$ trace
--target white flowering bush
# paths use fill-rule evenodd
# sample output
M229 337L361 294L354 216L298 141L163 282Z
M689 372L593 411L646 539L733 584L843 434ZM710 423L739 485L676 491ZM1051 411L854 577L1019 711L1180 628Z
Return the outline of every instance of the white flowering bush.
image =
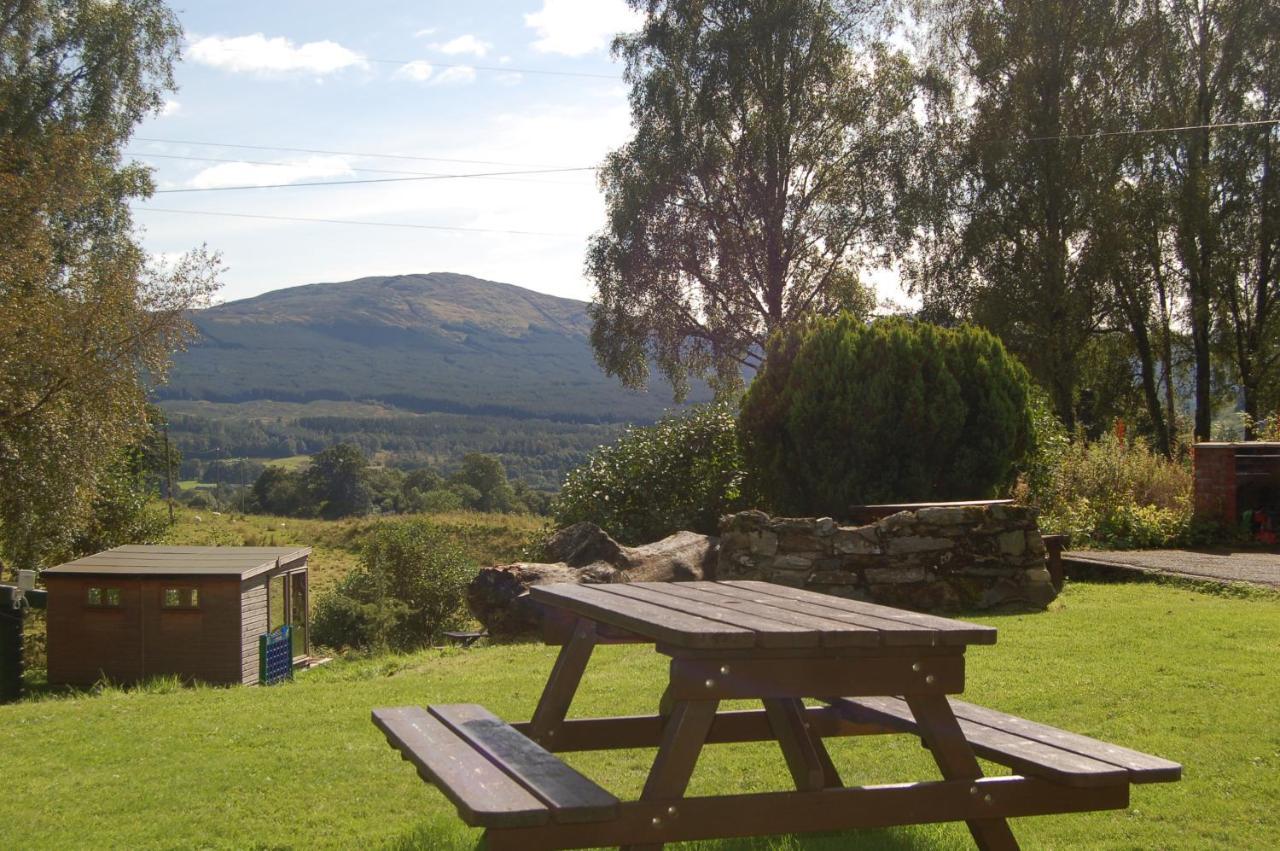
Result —
M682 529L715 534L720 515L740 508L742 472L734 409L730 403L715 403L664 418L653 426L628 429L615 444L600 447L585 464L569 473L553 506L553 516L560 527L582 521L594 522L621 543L633 545L654 541Z

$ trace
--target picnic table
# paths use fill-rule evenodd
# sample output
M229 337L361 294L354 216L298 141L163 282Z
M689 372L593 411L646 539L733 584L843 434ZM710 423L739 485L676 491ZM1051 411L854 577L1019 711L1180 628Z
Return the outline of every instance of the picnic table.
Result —
M996 642L996 629L759 581L534 586L530 594L548 611L549 640L564 644L530 722L508 724L474 703L374 710L373 718L391 743L454 803L465 823L485 828L486 847L493 851L595 847L660 848L667 841L853 829L964 820L980 849L1018 848L1007 818L1128 807L1130 784L1178 780L1181 766L1167 760L946 697L963 691L966 647ZM597 643L648 642L671 659L669 679L655 715L567 719L568 710ZM823 741L830 737L894 733L918 735L937 763L942 779L873 786L844 786ZM776 740L796 791L685 797L701 749L707 744ZM656 747L656 756L639 800L623 801L555 756L555 752ZM977 756L1011 767L1013 776L984 777ZM721 700L760 700L763 709L721 711Z

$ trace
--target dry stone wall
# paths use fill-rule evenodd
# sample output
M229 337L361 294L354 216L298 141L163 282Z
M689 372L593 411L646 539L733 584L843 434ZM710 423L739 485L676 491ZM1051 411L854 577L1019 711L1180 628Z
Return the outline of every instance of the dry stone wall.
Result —
M919 610L939 610L1044 607L1056 596L1045 564L1045 550L1033 508L998 505L979 507L933 507L897 513L866 526L840 525L830 518L775 518L757 510L722 517L716 578L724 580L757 579L852 598Z

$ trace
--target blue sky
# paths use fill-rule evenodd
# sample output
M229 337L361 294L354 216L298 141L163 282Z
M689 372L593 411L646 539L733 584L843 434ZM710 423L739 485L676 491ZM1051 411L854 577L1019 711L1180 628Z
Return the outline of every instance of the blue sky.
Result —
M415 272L456 271L586 300L592 289L581 273L586 238L603 223L603 202L590 170L482 179L407 181L347 186L222 191L219 187L593 167L631 135L625 89L607 48L612 34L638 22L621 0L474 0L469 2L218 2L176 6L186 32L185 56L177 74L179 87L163 114L144 122L127 150L154 169L160 194L135 206L148 251L167 258L202 243L222 253L226 268L221 299L230 300L300 283ZM458 229L399 228L209 215L226 215L365 221ZM534 74L537 69L584 76Z

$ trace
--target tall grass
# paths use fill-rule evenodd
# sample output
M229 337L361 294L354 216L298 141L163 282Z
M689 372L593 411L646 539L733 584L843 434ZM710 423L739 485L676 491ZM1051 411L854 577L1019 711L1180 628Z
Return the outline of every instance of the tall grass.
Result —
M1023 484L1018 496L1041 509L1040 525L1044 532L1071 535L1072 545L1117 549L1179 546L1205 539L1206 531L1192 521L1192 473L1189 460L1171 460L1152 450L1142 439L1127 440L1110 433L1096 441L1087 442L1082 437L1056 448L1055 455L1032 484Z

